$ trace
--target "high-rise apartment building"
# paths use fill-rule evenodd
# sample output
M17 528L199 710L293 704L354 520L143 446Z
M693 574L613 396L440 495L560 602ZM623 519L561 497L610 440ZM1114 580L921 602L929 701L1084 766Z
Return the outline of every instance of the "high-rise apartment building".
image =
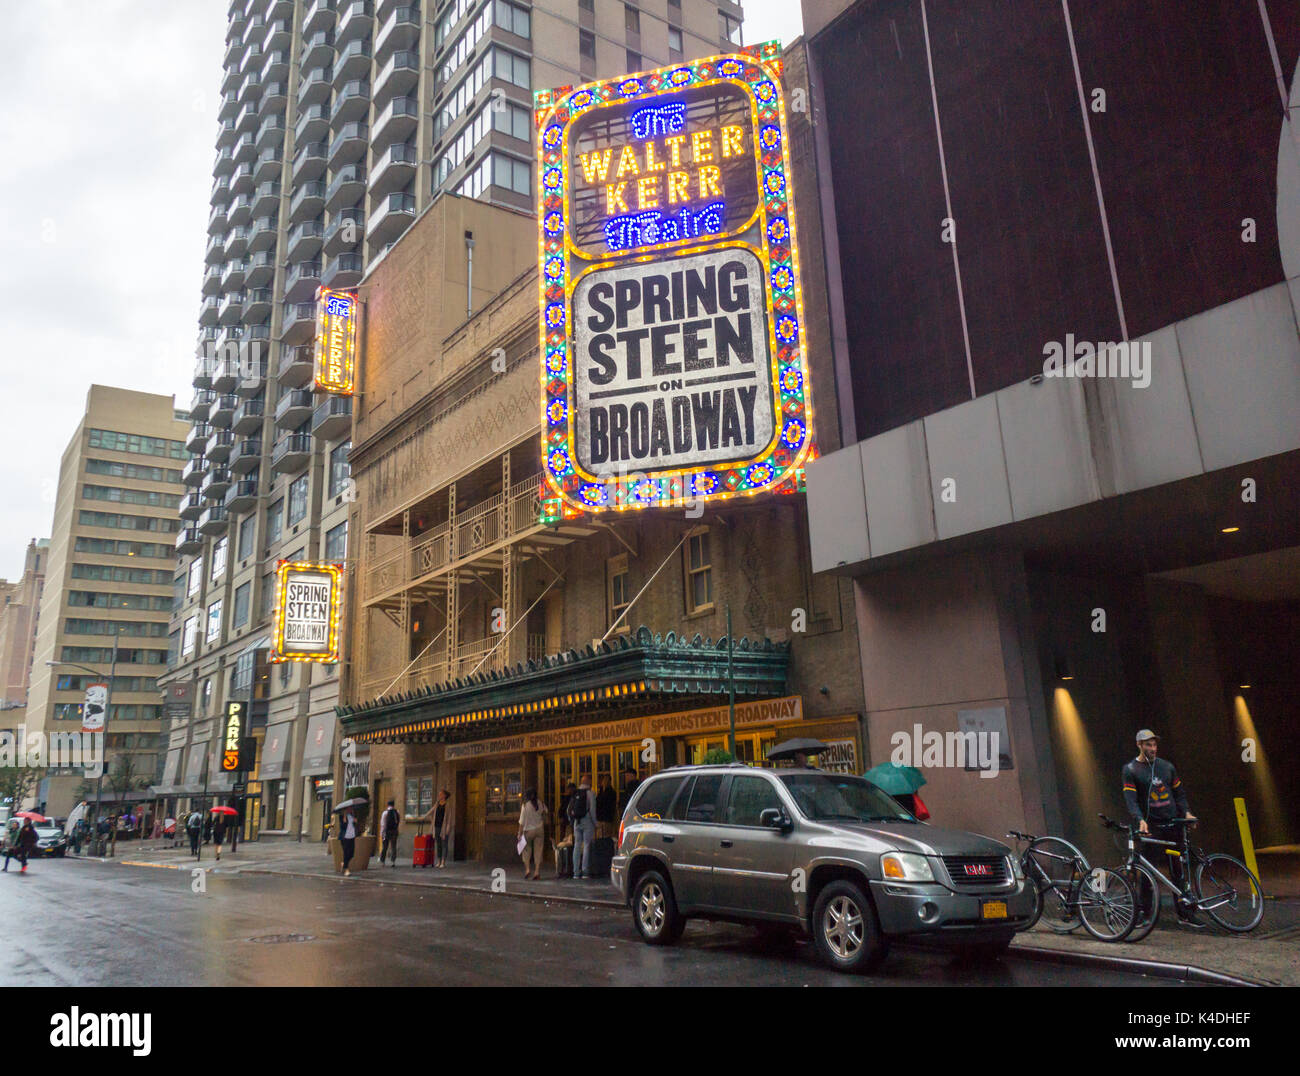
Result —
M31 679L39 608L49 553L49 539L33 539L27 548L23 574L16 583L0 580L0 710L26 703Z
M316 833L327 820L338 675L333 665L267 666L275 564L279 559L346 559L352 399L312 392L317 289L354 287L433 199L447 192L528 211L534 201L532 91L716 53L739 42L742 12L735 0L548 0L531 4L505 0L312 0L233 0L229 10L193 405L179 551L182 561L168 683L188 700L176 707L160 794L179 798L232 791L232 780L216 771L214 721L231 698L248 701L259 761L247 788L246 833Z
M105 800L142 800L159 767L162 726L158 679L166 670L167 634L172 601L176 535L189 423L172 398L92 384L84 415L62 456L38 625L27 714L28 729L49 734L80 731L86 687L113 676L105 734ZM76 804L84 775L53 768L43 796L47 813L62 817Z

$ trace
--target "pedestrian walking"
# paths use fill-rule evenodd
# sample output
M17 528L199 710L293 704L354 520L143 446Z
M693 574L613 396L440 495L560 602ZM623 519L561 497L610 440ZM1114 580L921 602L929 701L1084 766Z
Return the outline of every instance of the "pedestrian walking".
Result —
M339 828L339 838L342 855L343 876L350 876L350 863L354 855L356 839L359 833L359 829L353 808L347 807L341 812L338 824Z
M563 791L556 812L557 823L554 847L556 859L556 879L572 877L573 829L572 823L568 816L568 805L577 792L577 786L570 780Z
M202 839L204 844L210 843L212 838L213 815L209 814L203 817L202 830Z
M598 788L595 799L596 835L597 839L609 838L613 836L617 819L617 799L609 774L601 774L598 779Z
M543 858L546 806L539 801L535 788L529 788L525 793L519 818L517 839L521 839L525 842L521 853L525 868L525 879L540 879L540 872Z
M198 811L194 810L187 818L185 826L190 843L190 854L197 857L200 853L200 841L202 830L202 818Z
M445 868L447 851L453 825L451 796L449 791L444 788L440 792L433 808L423 818L432 820L432 828L435 841L435 868Z
M573 825L573 875L575 879L585 879L589 877L588 872L591 846L595 838L595 796L592 791L590 774L583 774L575 794L571 796L566 813Z
M391 867L396 868L397 851L400 817L395 808L395 800L389 800L387 806L380 819L379 828L382 843L380 861L381 867L391 850Z
M618 805L620 814L625 811L640 783L635 770L628 766L623 773L623 789Z
M21 873L27 872L28 858L35 853L38 842L38 836L30 819L25 819L23 824L6 848L3 871L8 872L10 858L18 858L21 865Z
M222 846L225 839L227 824L226 816L222 814L217 814L212 817L211 830L216 859L220 861Z
M244 802L242 797L237 797L231 805L238 813L230 817L228 833L230 840L230 854L236 854L244 818Z

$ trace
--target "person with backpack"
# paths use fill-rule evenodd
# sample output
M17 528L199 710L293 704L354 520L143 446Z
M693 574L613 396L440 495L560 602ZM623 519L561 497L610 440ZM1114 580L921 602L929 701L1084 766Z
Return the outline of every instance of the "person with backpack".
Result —
M400 817L395 808L395 800L389 800L379 822L379 832L382 841L380 859L381 867L391 849L391 867L396 868L397 851Z
M589 774L582 774L577 791L570 797L566 813L573 826L573 875L576 880L591 877L588 873L591 847L595 837L596 826L595 821L596 804Z
M197 810L193 810L186 820L185 826L190 842L190 854L198 857L200 852L200 839L202 831L202 817Z

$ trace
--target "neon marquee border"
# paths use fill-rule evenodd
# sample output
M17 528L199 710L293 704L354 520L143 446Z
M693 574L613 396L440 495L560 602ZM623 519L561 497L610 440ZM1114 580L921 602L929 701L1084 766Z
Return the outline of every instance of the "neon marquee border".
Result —
M535 93L535 120L538 132L539 280L542 450L544 459L541 521L545 524L591 512L674 506L768 492L792 493L804 490L804 466L817 455L802 330L804 324L786 116L780 85L782 67L780 42L767 42L730 53L601 82ZM686 254L736 245L753 251L768 271L767 303L769 347L773 368L769 384L779 404L773 442L754 459L731 465L669 469L602 478L577 468L570 411L572 356L569 311L576 280L596 269L651 260L664 252ZM635 253L597 262L574 246L568 233L569 133L571 122L593 109L623 105L666 92L727 83L739 86L750 99L752 131L758 142L760 205L742 232L759 216L762 248L737 243L735 228L702 241L685 239L636 249ZM588 262L575 274L570 267L571 256Z
M336 664L340 659L339 644L343 595L342 586L344 566L336 563L280 561L276 564L276 594L272 646L268 656L271 663L292 662L315 662L323 664ZM289 572L313 572L331 576L331 600L330 623L327 635L327 650L323 653L285 650L284 646L285 592Z

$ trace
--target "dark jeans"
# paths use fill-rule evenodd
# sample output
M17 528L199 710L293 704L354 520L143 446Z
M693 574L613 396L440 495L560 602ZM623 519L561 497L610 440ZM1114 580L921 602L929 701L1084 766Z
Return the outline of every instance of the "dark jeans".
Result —
M10 858L17 858L25 869L28 859L28 853L22 848L9 849L5 853L5 864L3 870L7 872L9 865Z
M193 831L188 831L190 843L190 853L197 856L199 853L200 831L195 830Z
M355 850L355 838L345 838L340 838L340 842L342 853L342 861L343 869L347 871Z
M397 857L397 851L398 837L395 835L383 837L381 850L380 861L382 865L391 850L391 861L395 866Z
M1167 855L1168 849L1157 847L1148 849L1144 852L1150 860L1158 866L1163 862L1167 865L1172 881L1181 888L1184 883L1184 869L1182 856ZM1148 820L1149 836L1157 840L1168 841L1178 845L1186 826L1166 824Z
M448 838L443 836L437 836L435 840L435 856L436 862L441 863L445 862L446 858L448 842Z

